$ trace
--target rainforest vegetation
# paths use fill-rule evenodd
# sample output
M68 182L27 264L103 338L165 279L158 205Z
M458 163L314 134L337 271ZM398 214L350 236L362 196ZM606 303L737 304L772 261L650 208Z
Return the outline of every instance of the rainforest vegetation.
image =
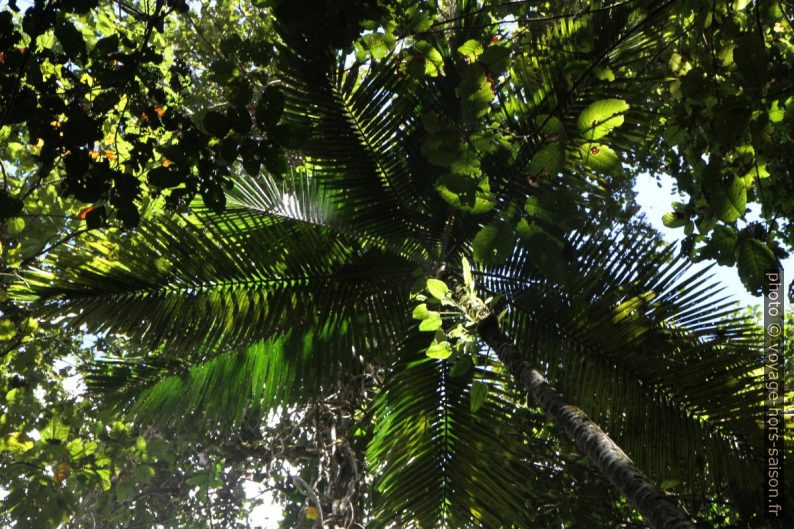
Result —
M774 0L517 0L10 0L0 3L0 526L20 529L257 528L263 503L281 506L280 528L783 528L783 519L767 519L764 492L764 340L759 307L741 307L712 275L717 265L738 276L748 293L764 293L764 270L779 268L794 246L794 3ZM674 184L663 223L681 234L672 246L652 227L634 195L638 176ZM794 520L794 472L788 471L782 517ZM784 387L793 388L791 345L785 344ZM794 312L787 312L786 335L794 338ZM785 456L793 458L790 421Z

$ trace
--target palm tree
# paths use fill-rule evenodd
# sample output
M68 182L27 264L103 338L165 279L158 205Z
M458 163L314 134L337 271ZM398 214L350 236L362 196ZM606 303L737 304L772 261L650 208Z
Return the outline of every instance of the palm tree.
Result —
M391 366L393 381L377 399L376 434L369 451L373 464L382 465L382 512L417 518L425 526L443 521L457 527L470 521L472 507L487 521L526 525L532 517L504 498L526 468L503 456L505 450L528 459L520 421L515 425L516 386L528 391L627 494L642 494L641 477L609 440L575 409L565 403L530 365L541 366L565 395L590 411L652 474L701 484L698 473L704 465L714 477L735 476L731 483L750 495L757 468L750 449L759 399L754 390L753 338L739 321L723 321L729 310L713 311L713 285L688 289L700 276L680 278L685 266L667 252L649 253L653 240L633 240L628 247L591 237L577 246L578 277L564 290L544 279L521 249L504 266L479 270L485 290L503 295L509 311L503 322L521 346L521 353L488 317L480 325L480 337L493 348L515 377L514 381L481 365L466 378L450 379L448 361L420 360L429 340L410 320L410 289L417 265L432 265L415 242L360 229L362 224L343 220L352 210L321 195L309 178L283 187L268 177L258 185L242 180L229 210L221 216L199 212L197 219L144 224L139 233L116 245L109 243L62 253L57 259L58 273L31 270L25 281L51 315L77 313L72 324L126 333L180 356L196 350L188 376L171 376L144 389L134 411L143 418L152 413L191 420L239 422L247 408L305 401L329 389L340 373L357 373L359 354L371 363ZM472 376L489 383L491 398L475 415L467 409ZM419 476L439 487L415 487ZM654 521L664 527L672 515L663 513ZM596 448L614 456L601 463ZM490 436L496 424L506 435Z
M586 190L592 207L605 200L582 174L608 183L616 168L583 161L579 153L593 149L587 137L564 145L563 177L541 170L528 181L525 173L553 136L565 135L602 86L591 76L592 65L574 83L562 83L572 43L581 37L581 22L567 18L551 21L525 45L544 50L549 60L523 52L498 94L510 148L487 150L477 164L490 180L469 195L435 185L447 170L429 161L422 117L432 113L453 120L463 112L455 96L455 51L485 19L475 13L464 24L439 32L435 46L444 53L447 75L419 82L402 77L395 57L357 69L284 33L279 76L286 102L282 123L306 134L290 177L236 175L223 215L196 204L189 214L145 221L134 234L95 236L52 253L40 268L28 270L14 292L50 316L70 315L69 324L125 334L189 365L182 375L155 368L138 377L132 363L125 375L138 396L130 411L141 421L178 417L209 424L239 425L245 414L308 401L331 390L339 379L359 374L374 365L387 367L389 376L372 409L374 434L366 454L377 475L376 524L406 527L531 526L534 515L520 486L532 472L531 430L524 411L527 392L655 528L692 527L688 515L637 469L628 453L655 479L676 479L695 491L711 482L727 482L739 508L752 509L760 480L758 418L761 414L756 355L758 337L700 272L688 273L688 264L639 227L602 231L577 220L592 213L571 199ZM476 364L461 376L450 376L451 361L425 357L430 338L410 316L426 278L444 277L451 285L462 281L461 257L478 258L478 297L501 296L494 309L480 310L475 335L483 347L473 353ZM597 39L588 60L610 59L613 67L657 54L664 34L645 30L651 16L634 26L620 8L593 15L593 27L609 26L616 40ZM613 145L629 145L648 115L634 110L625 116L626 132L614 134ZM631 103L645 99L640 78L610 84L608 89ZM510 244L496 258L482 257L483 226ZM516 223L525 201L528 223L519 240L498 231ZM474 414L469 407L471 392L487 385L487 402ZM487 360L490 349L507 370ZM563 230L553 216L565 212Z

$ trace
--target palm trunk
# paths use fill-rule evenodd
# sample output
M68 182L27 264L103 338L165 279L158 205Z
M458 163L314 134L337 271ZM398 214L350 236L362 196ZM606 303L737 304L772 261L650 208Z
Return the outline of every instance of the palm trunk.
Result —
M692 520L673 498L652 483L610 437L580 409L566 402L563 398L546 380L543 375L520 358L514 345L508 336L500 331L496 317L490 314L480 321L478 329L480 337L495 351L498 357L522 388L528 392L545 413L552 417L556 422L603 474L635 507L654 529L695 529Z

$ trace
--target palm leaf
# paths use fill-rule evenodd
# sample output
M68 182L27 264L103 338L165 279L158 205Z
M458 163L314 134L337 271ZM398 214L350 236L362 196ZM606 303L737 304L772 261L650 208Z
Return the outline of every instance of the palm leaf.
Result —
M734 305L718 297L718 286L704 279L704 271L692 272L683 257L672 257L672 248L656 251L656 239L618 232L594 237L575 236L570 242L579 258L569 261L570 282L566 285L551 285L533 264L528 251L519 251L501 271L491 271L492 277L482 280L489 290L503 295L510 309L508 323L520 349L526 351L528 360L541 367L571 402L575 402L604 427L642 468L658 479L677 479L695 488L704 487L703 478L732 483L736 496L747 502L761 482L739 477L760 475L760 420L762 409L759 363L760 337L755 327L733 315Z
M179 429L187 426L227 433L239 428L245 417L250 415L261 417L277 406L307 403L329 391L336 381L332 376L334 369L318 369L318 365L332 365L339 357L329 345L341 342L337 335L348 333L350 326L341 326L301 335L291 333L272 340L258 342L244 349L219 355L199 363L183 360L138 357L100 359L83 368L87 386L94 394L103 396L102 403L123 412L129 419L140 424L157 424L163 429ZM355 372L352 367L347 373Z
M388 255L369 243L329 236L326 230L304 223L233 209L222 216L204 218L202 222L167 219L142 224L136 234L115 244L95 244L90 248L71 246L49 256L43 268L28 271L15 291L22 300L43 300L43 311L51 316L72 314L74 325L86 324L91 331L124 333L153 347L164 343L170 350L184 353L213 350L222 343L227 349L249 344L291 329L309 329L349 317L358 311L369 315L359 337L368 335L375 341L396 330L381 322L397 322L396 314L405 314L407 297L405 279L410 278L414 267L403 258ZM50 267L71 271L53 276Z

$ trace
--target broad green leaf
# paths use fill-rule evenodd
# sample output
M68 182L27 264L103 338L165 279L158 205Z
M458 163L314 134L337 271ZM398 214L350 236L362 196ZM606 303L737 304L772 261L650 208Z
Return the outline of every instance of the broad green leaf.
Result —
M255 115L256 122L263 128L270 129L276 125L280 119L284 108L284 96L280 91L272 87L266 88L257 104Z
M133 473L135 479L139 482L146 483L150 483L154 478L156 474L155 470L152 466L146 465L141 465L136 467Z
M463 107L469 120L475 120L487 114L490 110L494 95L491 85L486 74L480 66L470 66L465 71L463 78L456 89L456 93L463 102Z
M565 152L561 144L557 143L552 143L545 146L537 152L532 158L528 167L528 172L530 176L555 176L562 168L565 161Z
M21 212L23 208L23 202L17 198L10 195L4 190L0 190L0 221L15 216Z
M60 16L55 25L54 32L64 51L72 60L80 59L81 61L85 59L86 53L86 45L81 32L75 27L73 23L64 16Z
M674 75L679 76L679 77L687 74L692 67L691 63L683 58L679 53L673 53L670 58L669 62L669 66Z
M412 314L412 318L419 320L423 320L427 319L430 315L430 311L428 309L426 304L422 303L414 308Z
M622 171L620 160L616 152L606 145L600 144L587 143L582 145L580 149L580 155L584 164L597 172L608 175L619 175Z
M548 137L557 137L563 135L565 131L564 125L560 119L554 116L551 116L547 114L539 114L535 119L535 124L540 127L541 133Z
M202 487L207 485L211 479L207 471L201 471L186 479L185 482L189 485Z
M451 356L452 352L449 342L445 341L440 342L435 342L426 350L426 355L431 358L441 360L445 360Z
M496 204L494 196L490 193L490 189L486 178L483 178L470 193L465 193L457 191L453 191L449 186L454 186L454 182L465 177L449 173L439 178L435 187L445 201L454 207L468 213L477 214L482 214L487 212L494 208Z
M536 225L528 223L527 229L523 230L522 238L526 240L525 246L528 248L528 256L533 265L546 277L558 283L564 283L568 280L567 273L568 268L567 263L562 254L563 242Z
M25 439L25 435L21 432L12 432L4 438L0 439L0 452L6 451L14 453L21 454L33 448L34 444L32 440Z
M510 50L506 46L500 45L489 45L482 53L479 57L478 61L486 67L491 74L495 77L507 69L510 58Z
M431 77L435 77L443 73L443 58L439 51L428 42L426 41L418 41L415 46L418 58L424 60L424 74Z
M231 130L231 124L227 118L223 113L214 110L210 110L204 116L202 122L206 130L215 137L222 138Z
M662 221L665 226L669 228L675 228L684 227L690 220L682 213L678 212L666 212L662 217Z
M136 492L135 481L129 478L123 478L115 485L116 496L119 502L125 502L131 500L135 497Z
M439 300L443 300L449 292L449 288L443 281L432 278L428 278L426 284L427 290L433 297Z
M69 453L71 459L75 459L84 455L84 447L83 440L79 438L75 438L68 442L66 446Z
M150 184L156 188L167 188L177 186L183 181L183 177L179 172L174 169L160 166L149 171L147 175L147 179Z
M609 133L612 129L621 125L624 121L623 113L629 109L628 103L621 99L605 99L594 102L584 109L580 114L577 121L578 128L582 136L589 140L599 139Z
M457 358L449 373L451 377L459 377L464 375L470 370L473 365L471 358L467 355L464 355Z
M419 330L425 332L434 332L442 326L442 320L439 312L435 311L429 311L428 317L423 320L419 325Z
M470 61L468 62L473 62L477 60L477 59L483 51L483 47L477 40L470 39L458 48L458 52L460 53Z
M515 245L516 233L513 226L505 222L497 222L483 227L476 235L472 244L474 256L477 261L488 266L494 266L503 263L511 254Z
M607 81L611 82L615 80L615 76L612 70L609 68L598 65L595 65L592 69L593 74L600 80Z
M173 465L175 461L174 455L170 449L168 443L158 438L153 438L149 440L147 448L148 455L156 461L165 461Z
M484 404L487 398L488 392L488 385L480 381L473 381L470 391L470 408L472 413L476 413Z
M731 177L729 182L723 183L721 174L717 168L712 167L703 172L702 187L705 198L715 216L720 220L727 223L733 222L742 217L745 212L747 196L747 190L742 179L735 176Z
M70 426L66 425L56 418L53 417L45 428L41 431L42 439L46 442L56 441L59 442L64 442L67 438L70 430Z
M732 266L736 263L736 258L738 239L736 231L732 227L721 225L716 225L711 233L706 245L699 249L698 255L702 258L707 259L715 259L719 265Z
M761 295L764 284L764 274L765 270L779 267L776 258L771 249L763 242L753 238L747 238L739 243L738 262L738 270L741 281L749 291L755 295Z
M733 51L733 58L738 70L748 85L756 85L764 83L767 78L767 66L769 62L765 49L765 45L760 35L755 30L751 30L746 33L737 39L737 43L736 47Z
M5 226L5 231L9 236L15 236L21 233L25 229L26 223L24 219L17 217L8 221Z

